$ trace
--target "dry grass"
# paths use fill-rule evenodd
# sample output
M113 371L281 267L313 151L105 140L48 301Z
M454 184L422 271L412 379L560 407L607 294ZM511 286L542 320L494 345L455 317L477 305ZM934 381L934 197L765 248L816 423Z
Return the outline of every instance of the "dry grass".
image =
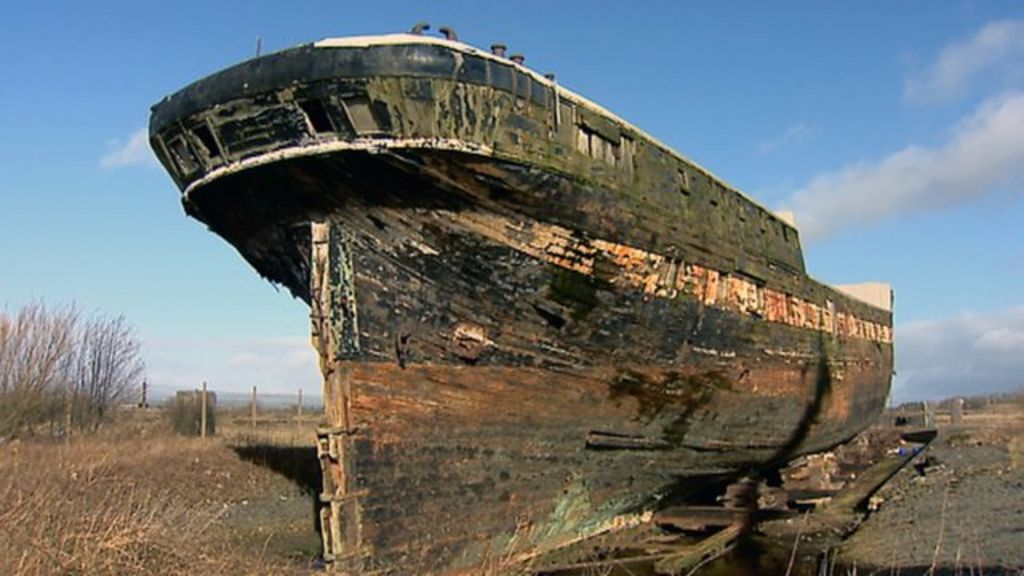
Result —
M304 415L302 420L296 422L292 412L284 410L262 413L255 427L252 426L247 416L229 412L218 415L218 435L226 442L233 445L251 445L255 444L279 446L304 447L315 447L316 435L319 422L319 415Z
M268 484L283 481L272 472L243 461L224 443L150 434L148 438L89 437L68 443L54 442L16 443L0 446L0 574L83 574L96 575L169 574L284 574L309 573L301 561L265 555L266 542L240 542L224 521L231 508L260 495Z

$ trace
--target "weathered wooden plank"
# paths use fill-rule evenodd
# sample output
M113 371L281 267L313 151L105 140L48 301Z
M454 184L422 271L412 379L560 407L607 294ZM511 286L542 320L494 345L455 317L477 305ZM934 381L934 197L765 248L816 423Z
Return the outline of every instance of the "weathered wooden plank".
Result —
M736 523L730 525L696 544L677 553L661 558L655 562L655 572L659 574L672 575L681 574L684 570L695 566L706 559L720 555L741 535L744 528L744 523Z
M345 360L359 352L354 279L351 257L344 234L328 221L311 223L311 265L310 282L312 338L320 357L325 413L330 428L321 434L318 441L318 455L321 465L324 488L321 497L321 518L325 557L357 570L361 565L362 528L359 497L365 492L358 490L356 461L353 437L351 374Z

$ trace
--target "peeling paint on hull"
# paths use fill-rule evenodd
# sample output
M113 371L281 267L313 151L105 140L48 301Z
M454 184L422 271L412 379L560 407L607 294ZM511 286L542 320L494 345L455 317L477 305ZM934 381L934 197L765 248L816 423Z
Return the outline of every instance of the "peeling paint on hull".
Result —
M321 516L326 554L342 572L385 574L455 574L514 563L596 534L645 521L662 501L725 475L778 467L796 456L840 444L865 427L884 406L892 368L891 315L807 278L795 230L642 133L575 97L549 98L552 88L528 74L525 86L500 75L504 63L464 51L449 59L445 42L409 47L359 43L291 51L208 78L156 107L152 128L154 147L183 190L186 210L234 245L256 270L310 304L313 336L324 376L325 426L317 446L324 472ZM296 65L325 56L340 80ZM412 73L388 59L422 49Z

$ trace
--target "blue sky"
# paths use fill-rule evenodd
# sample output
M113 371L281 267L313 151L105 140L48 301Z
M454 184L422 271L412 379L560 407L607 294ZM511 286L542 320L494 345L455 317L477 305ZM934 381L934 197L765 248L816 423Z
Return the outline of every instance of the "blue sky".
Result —
M228 245L183 215L173 183L154 162L141 137L150 105L193 80L253 55L258 35L266 52L325 37L403 31L419 20L455 27L463 41L483 47L502 40L539 72L555 72L562 84L598 102L692 158L770 207L796 210L811 274L826 282L890 281L896 288L897 400L1019 388L1024 384L1024 98L1024 5L1020 2L729 2L707 3L521 2L436 2L0 2L0 68L6 73L0 91L0 301L9 311L29 301L76 302L82 309L124 314L138 328L154 388L169 390L206 380L222 390L316 390L318 383L304 306L258 278Z

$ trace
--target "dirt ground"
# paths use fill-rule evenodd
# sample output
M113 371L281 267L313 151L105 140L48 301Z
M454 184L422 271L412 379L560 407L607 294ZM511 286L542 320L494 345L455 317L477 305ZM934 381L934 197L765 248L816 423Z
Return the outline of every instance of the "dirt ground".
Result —
M1024 407L1005 403L980 412L966 412L960 425L943 424L940 420L939 435L915 466L903 470L879 492L880 506L841 547L842 564L859 567L859 573L905 574L935 571L956 574L1024 574Z

